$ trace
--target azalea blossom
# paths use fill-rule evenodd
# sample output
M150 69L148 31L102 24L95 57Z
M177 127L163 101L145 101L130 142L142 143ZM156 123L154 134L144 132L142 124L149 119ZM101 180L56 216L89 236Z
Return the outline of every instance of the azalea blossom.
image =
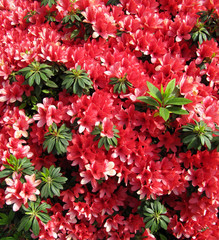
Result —
M103 121L102 125L102 129L101 134L100 132L101 137L105 137L106 136L108 138L112 138L114 135L113 128L113 124L108 118L104 118Z
M5 181L8 186L5 191L5 194L6 204L9 205L13 204L13 211L18 211L23 203L27 208L27 202L28 200L32 201L36 201L36 199L37 199L35 194L39 195L40 193L38 189L35 187L39 185L41 181L39 180L35 181L35 174L34 174L30 176L26 175L25 178L26 182L22 183L20 180L20 173L18 176L17 172L14 172L12 176L12 180L11 178L6 178Z

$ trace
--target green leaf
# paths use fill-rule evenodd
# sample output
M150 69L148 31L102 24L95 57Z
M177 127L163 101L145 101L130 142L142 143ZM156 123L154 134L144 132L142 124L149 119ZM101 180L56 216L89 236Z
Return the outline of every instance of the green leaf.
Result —
M60 190L57 188L52 184L51 186L51 190L55 197L56 196L60 196Z
M150 209L152 208L147 208L146 211L147 212L151 214L154 214L154 210Z
M145 226L145 228L149 228L149 230L154 222L154 220L151 220L147 222Z
M196 42L198 38L199 32L198 31L194 33L193 32L192 37L193 41Z
M153 221L152 225L150 229L152 233L156 232L158 229L158 223L157 225L156 221Z
M35 81L37 85L40 85L41 80L40 75L39 73L36 73L35 77Z
M121 2L118 0L108 0L107 5L106 3L107 7L109 5L115 5L115 6L119 4Z
M205 143L209 150L210 148L211 150L211 143L209 139L204 135L203 136Z
M44 81L46 82L48 79L48 77L46 76L47 75L42 72L39 72L40 76L43 80Z
M139 96L141 97L137 97L137 99L145 103L153 106L158 107L160 106L158 102L152 98L151 97L143 96Z
M28 217L28 222L25 224L24 229L26 231L28 231L30 228L32 224L33 220L33 218L29 216ZM29 213L29 212L28 211L28 213ZM31 212L30 211L30 213L31 213ZM26 214L27 214L27 213L26 212Z
M165 221L161 219L160 220L160 225L163 229L167 230L167 225Z
M112 139L114 146L117 146L118 142L116 138L117 137L113 137Z
M71 33L71 37L70 38L72 39L76 37L76 35L77 37L80 31L79 29L76 29L72 31L74 32Z
M48 141L48 145L47 150L48 153L52 152L53 149L55 145L55 139L50 139L50 141Z
M32 86L35 80L35 77L36 73L34 73L28 80L29 87L30 86Z
M48 79L49 78L55 75L53 73L50 69L47 68L42 70L40 71L44 73L47 75Z
M168 104L175 105L185 105L191 103L192 103L192 101L188 99L184 98L175 98L168 100L166 103L166 105L170 105Z
M51 219L49 215L45 213L39 212L38 215L39 219L45 224L47 224Z
M58 85L52 81L51 80L47 80L45 84L47 86L53 88L58 88Z
M193 148L197 149L197 147L199 146L196 135L195 137L192 138L189 143L187 147L187 149L189 149Z
M32 229L35 236L38 236L39 235L40 227L39 229L39 224L36 218L34 218L32 226Z
M30 67L26 67L24 68L19 70L18 73L23 73L28 72L32 70Z
M122 84L122 89L123 93L126 93L127 88L125 84Z
M183 138L183 143L187 144L188 143L192 140L192 139L198 137L194 134L190 134L192 135L189 135Z
M27 225L28 227L28 223L30 222L31 221L31 224L32 222L30 219L30 217L29 216L25 216L21 219L20 224L17 229L19 232L23 230Z
M40 205L39 204L38 211L48 211L45 209L48 209L52 207L48 204L44 202Z
M5 225L9 224L9 222L8 215L4 214L5 213L0 213L0 225Z
M170 222L170 220L167 216L163 215L161 215L161 219L168 223Z
M0 174L0 178L4 178L7 177L13 173L13 170L11 169L5 169L1 171Z
M48 187L45 183L45 186L44 184L41 190L41 196L47 198L48 196ZM42 179L42 178L41 177L41 179Z
M165 98L170 96L173 91L175 87L175 84L176 80L174 79L172 80L168 83L166 88L165 91L164 96Z
M185 110L178 107L168 107L167 105L166 110L167 108L169 112L180 115L187 115L190 113Z
M46 6L48 3L48 5L50 8L54 5L56 4L56 0L41 0L41 7L42 5Z
M166 122L169 118L170 114L168 110L166 108L160 107L159 110L159 114Z
M0 240L17 240L17 236L16 238L12 237L1 237Z
M202 44L203 42L202 35L203 34L199 33L199 43Z
M161 93L158 88L151 83L147 81L147 85L150 91L149 93L148 91L149 94L161 103L162 101L162 97Z
M98 143L98 148L101 148L103 146L104 142L104 138L101 138Z

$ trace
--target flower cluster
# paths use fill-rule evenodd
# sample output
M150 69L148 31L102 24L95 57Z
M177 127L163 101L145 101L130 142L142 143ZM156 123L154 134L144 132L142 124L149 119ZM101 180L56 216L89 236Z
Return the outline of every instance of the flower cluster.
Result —
M219 160L218 148L219 102L219 63L218 30L219 8L217 0L181 0L177 1L147 0L5 0L0 2L0 81L0 221L3 226L0 237L6 238L27 239L51 240L58 239L98 240L105 239L114 240L143 239L209 239L218 240L219 176L218 172Z

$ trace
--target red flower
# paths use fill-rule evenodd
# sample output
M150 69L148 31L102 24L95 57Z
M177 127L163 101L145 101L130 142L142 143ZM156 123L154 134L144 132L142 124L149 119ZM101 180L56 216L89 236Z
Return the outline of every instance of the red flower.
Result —
M160 141L157 145L159 147L164 146L167 150L168 152L170 149L174 152L177 152L177 150L176 146L181 146L182 144L179 137L178 138L177 133L172 135L168 131L163 135L158 136L158 137Z
M34 174L30 176L27 175L25 176L26 182L22 184L20 180L20 175L18 175L15 171L12 176L12 179L8 178L5 179L6 184L10 187L6 188L5 194L6 204L9 205L13 204L13 211L18 211L23 203L27 208L27 202L28 200L32 201L36 201L36 199L37 199L35 194L40 194L39 190L35 188L40 184L40 180L35 181L35 174Z
M101 137L105 137L106 136L108 138L113 138L114 134L113 129L113 122L108 119L109 118L104 118L103 121L102 125L102 129L101 134L100 132Z

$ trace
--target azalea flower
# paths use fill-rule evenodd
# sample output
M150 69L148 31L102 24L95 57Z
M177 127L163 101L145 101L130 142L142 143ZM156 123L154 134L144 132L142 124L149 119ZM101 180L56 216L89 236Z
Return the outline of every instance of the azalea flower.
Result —
M26 204L28 200L32 201L36 201L37 199L36 195L39 195L40 193L40 191L36 188L41 182L41 180L35 180L35 174L33 174L30 176L26 175L25 178L26 182L24 183L23 184L22 191L21 189L20 195L23 199L24 200L24 204Z
M35 181L35 174L34 174L30 176L26 175L25 178L26 182L22 183L20 180L20 173L18 176L17 172L14 172L12 176L12 180L11 178L6 178L5 181L8 186L5 191L5 194L6 204L9 205L13 204L13 211L18 211L23 203L27 208L27 202L28 200L32 201L36 201L36 199L37 199L35 194L39 195L40 193L38 189L35 188L39 185L41 181L39 180Z
M104 118L103 121L102 126L102 130L100 134L101 137L105 137L106 136L108 138L113 138L114 134L113 129L113 125L114 127L112 120L111 122L108 118Z
M11 178L6 178L5 181L8 186L5 191L5 194L6 204L9 205L13 204L13 211L18 211L23 203L24 203L24 200L20 194L22 190L23 186L23 185L20 180L20 175L18 175L15 171L12 176L12 180Z

